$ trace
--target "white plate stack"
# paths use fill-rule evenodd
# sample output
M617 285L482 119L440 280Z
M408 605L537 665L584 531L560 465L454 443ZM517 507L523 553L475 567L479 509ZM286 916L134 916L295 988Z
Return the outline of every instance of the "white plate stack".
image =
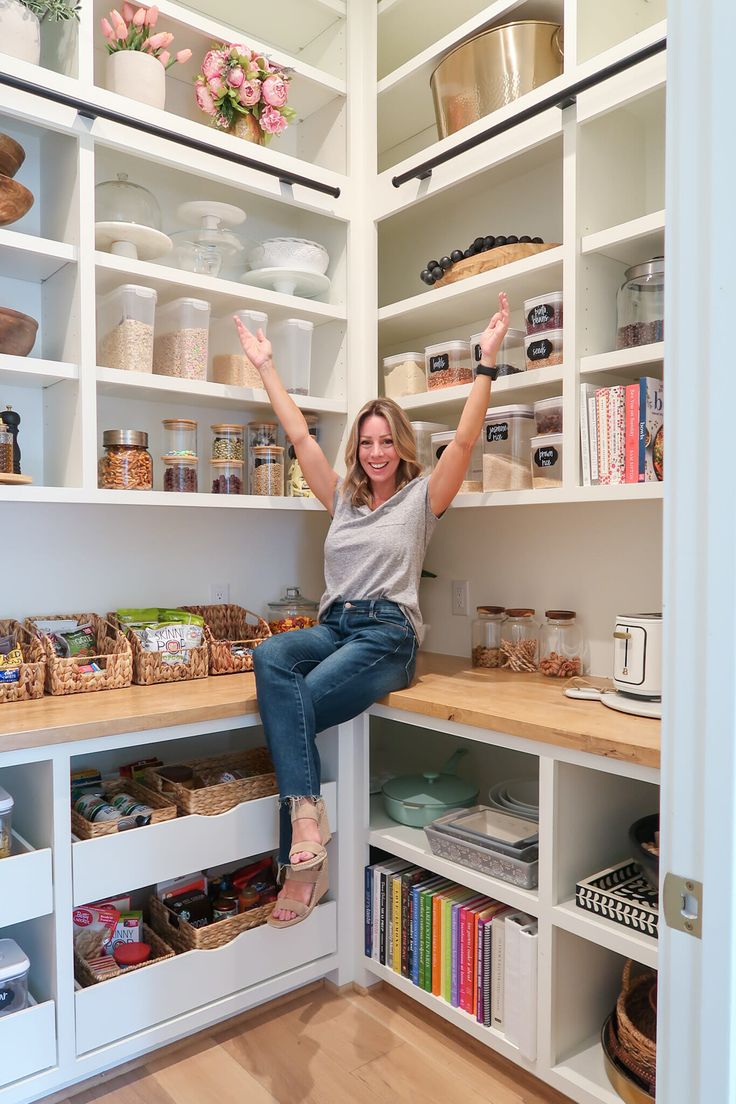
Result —
M539 784L537 780L529 779L513 779L501 781L493 785L489 791L489 805L499 810L537 822L539 821Z

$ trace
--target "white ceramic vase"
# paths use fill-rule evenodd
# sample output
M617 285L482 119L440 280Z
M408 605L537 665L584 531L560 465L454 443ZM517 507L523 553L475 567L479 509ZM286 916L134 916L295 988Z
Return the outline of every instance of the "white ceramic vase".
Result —
M107 56L106 79L106 89L160 109L165 108L165 68L158 59L149 54L134 50L119 50Z
M0 0L0 45L3 53L38 65L40 58L40 19L18 0Z

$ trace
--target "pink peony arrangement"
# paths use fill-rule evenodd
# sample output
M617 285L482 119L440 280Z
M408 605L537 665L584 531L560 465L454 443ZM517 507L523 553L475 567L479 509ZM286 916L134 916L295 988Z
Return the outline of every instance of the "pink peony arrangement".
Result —
M201 110L211 117L215 126L228 130L240 114L253 116L260 128L264 143L270 141L271 137L284 131L297 112L287 106L290 71L275 64L262 54L258 54L241 44L221 44L207 52L202 62L201 73L197 76L195 92L197 103Z
M106 40L106 48L109 54L122 50L133 50L147 53L156 58L168 69L177 62L184 63L190 60L193 52L189 49L181 50L172 58L169 48L173 40L173 35L169 32L154 32L159 15L158 8L154 6L137 8L132 4L125 2L122 7L122 14L115 9L110 12L108 18L101 18L101 28Z

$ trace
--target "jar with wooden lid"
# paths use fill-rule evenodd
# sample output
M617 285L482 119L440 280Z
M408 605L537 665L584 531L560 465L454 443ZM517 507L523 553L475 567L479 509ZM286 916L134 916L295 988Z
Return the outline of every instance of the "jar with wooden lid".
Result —
M217 423L211 426L212 440L211 459L216 460L231 460L244 461L244 424Z
M248 492L252 494L254 462L254 455L253 450L258 447L275 446L279 445L279 428L277 422L261 421L254 421L247 424L247 432L248 468L247 472L248 484Z
M145 431L125 429L111 429L103 431L103 445L105 452L98 462L98 486L103 489L130 490L151 490L153 485L153 468L152 459L148 449L148 435Z
M3 422L0 422L0 473L7 474L13 472L13 436L10 431Z
M501 637L505 611L503 606L480 606L476 608L477 616L473 621L471 630L472 638L472 667L497 668L501 666Z
M252 457L252 473L250 491L251 495L272 496L282 496L284 492L284 449L279 446L261 446L249 450Z
M576 619L576 612L569 610L548 610L544 613L546 619L541 628L540 635L540 650L539 669L545 676L556 678L566 678L581 675L583 671L584 640Z
M197 447L197 422L190 419L172 419L163 419L164 446L163 451L166 456L175 456L194 457L198 456Z
M507 608L501 634L501 667L513 671L522 672L526 671L531 672L536 671L538 666L538 624L535 619L535 610L531 608Z
M163 484L164 491L171 492L197 493L198 489L198 459L196 455L166 455L161 458L164 465Z
M214 459L210 461L211 475L211 494L244 494L244 461L221 459Z

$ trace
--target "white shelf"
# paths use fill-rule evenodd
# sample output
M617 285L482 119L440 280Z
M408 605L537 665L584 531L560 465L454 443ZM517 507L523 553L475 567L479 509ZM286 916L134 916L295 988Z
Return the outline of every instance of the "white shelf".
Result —
M641 934L605 918L598 917L576 906L575 899L571 900L552 908L552 920L555 925L572 934L609 949L627 958L631 958L644 965L656 969L658 964L658 941L654 938Z
M427 291L378 309L379 341L382 346L395 345L411 338L418 339L424 334L460 327L492 313L498 308L494 303L499 290L507 291L511 300L518 302L542 293L550 286L562 283L563 247L555 247L527 258L504 265L439 289L432 288Z
M550 396L562 390L563 365L550 368L536 369L498 378L492 385L491 404L496 406L510 402L532 402L536 399ZM469 395L473 384L465 384L403 397L398 401L402 408L414 418L432 414L430 420L453 414L458 415Z
M7 274L7 278L42 283L67 264L77 262L77 247L68 244L0 227L0 271Z
M391 819L385 811L381 796L371 798L371 828L368 841L369 845L384 850L504 903L538 916L539 905L537 892L520 888L435 855L431 851L424 830L399 824Z
M98 294L105 294L127 281L134 280L156 289L161 303L185 294L195 292L212 304L213 317L249 306L260 307L267 310L271 323L290 317L297 317L310 321L317 325L332 321L345 321L347 314L345 307L257 288L235 281L194 273L152 262L124 258L98 251L95 255Z
M580 374L581 378L603 373L616 373L622 376L636 377L649 374L651 369L660 369L654 374L661 375L664 358L664 341L651 344L582 357L580 361Z
M0 354L0 382L8 386L35 387L45 388L61 381L78 379L79 373L78 365L30 357L13 356L6 354Z
M487 0L456 0L451 6L443 4L427 4L425 0L378 0L378 67L380 76L387 76L429 45L444 37L454 27L458 27L487 7ZM416 51L412 56L411 47Z
M579 124L584 124L612 110L625 106L636 114L641 108L647 113L652 109L646 104L647 94L659 89L663 92L666 81L666 52L662 52L632 68L628 69L580 94L577 100L576 115ZM666 36L666 21L661 21L642 31L580 65L569 74L572 81L580 80L622 60L658 41ZM664 126L664 102L655 108Z
M138 372L132 372L97 366L98 393L119 398L138 398L150 401L170 404L173 399L195 405L220 409L229 407L235 410L270 411L271 407L265 389L244 388L202 381L198 381ZM303 410L316 413L345 415L347 409L345 400L334 400L311 396L293 395L294 402Z
M457 495L452 504L452 508L530 505L545 505L575 503L638 501L663 498L663 482L648 482L633 484L546 489L542 490L510 491L463 494Z
M192 0L191 4L184 3L179 6L190 10L197 14L225 23L235 24L240 16L249 36L255 35L268 43L278 43L280 47L294 54L300 53L317 37L346 17L346 0L282 0L277 4L249 5L236 15L232 0Z
M614 1090L606 1074L600 1035L592 1036L578 1051L552 1068L553 1084L562 1091L569 1093L579 1100L580 1096L574 1090L580 1090L588 1095L589 1099L597 1101L601 1104L621 1104L621 1097Z
M583 236L581 242L581 251L584 255L597 254L631 266L657 256L664 256L665 210L655 212L601 231Z
M0 502L28 502L45 503L123 505L128 506L198 508L247 509L273 511L319 512L325 509L317 499L293 498L282 496L222 495L207 493L194 494L157 491L122 491L61 487L0 485Z

